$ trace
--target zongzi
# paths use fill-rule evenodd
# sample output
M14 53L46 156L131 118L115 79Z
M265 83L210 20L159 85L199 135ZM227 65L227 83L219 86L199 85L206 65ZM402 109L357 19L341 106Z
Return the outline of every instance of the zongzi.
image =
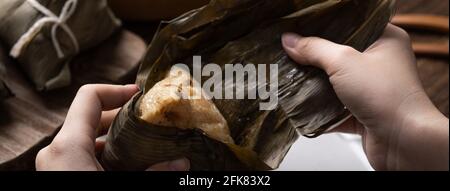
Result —
M69 64L72 58L80 52L97 45L111 35L119 26L120 22L113 14L110 10L106 0L4 0L0 2L0 40L4 42L9 46L11 56L17 59L20 64L20 67L34 84L38 90L49 90L69 85L71 80L71 76Z
M182 129L193 129L197 128L203 131L212 138L227 143L233 143L226 121L220 113L212 101L205 98L202 88L199 89L192 85L192 78L188 72L180 68L176 68L171 71L165 79L159 82L143 96L140 106L140 118L150 124L169 127L176 127ZM190 99L197 95L202 97L199 99Z
M154 163L185 157L190 158L192 170L268 170L277 168L292 145L300 135L311 137L318 136L347 118L350 114L336 96L326 74L322 71L313 67L301 66L291 60L283 50L281 43L282 33L293 32L308 36L318 36L339 43L348 45L360 51L365 50L381 35L393 12L393 0L214 0L202 8L187 13L167 23L163 23L154 38L142 63L136 82L143 90L123 107L111 126L101 161L105 168L111 170L143 170ZM225 68L239 64L249 68L268 68L275 64L278 69L274 76L268 71L270 79L276 78L275 84L271 80L259 82L257 87L248 85L244 90L237 88L236 84L226 79L219 84L228 88L222 89L222 95L226 95L229 90L234 90L236 95L245 95L245 99L218 99L214 96L210 102L200 99L203 104L196 104L191 100L178 100L186 94L179 92L187 89L190 93L193 84L213 79L209 75L198 77L181 73L179 77L170 74L177 63L184 63L190 71L195 71L199 63L202 67L214 63L220 68ZM251 90L264 91L259 86L266 87L274 84L279 85L277 91L268 93L278 96L278 103L273 110L260 110L260 104L268 100L268 96L249 100ZM256 73L248 72L242 77L247 84L256 77ZM194 89L193 92L202 92L207 90ZM232 140L226 138L228 130ZM216 127L212 128L207 126L216 123ZM202 57L201 62L195 57ZM221 132L223 136L216 135Z

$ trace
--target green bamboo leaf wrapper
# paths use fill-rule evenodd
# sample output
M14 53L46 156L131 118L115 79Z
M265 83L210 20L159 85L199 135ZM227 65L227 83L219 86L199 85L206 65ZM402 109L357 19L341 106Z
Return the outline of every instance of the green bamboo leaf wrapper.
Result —
M71 76L69 64L71 60L77 53L72 41L67 34L60 27L56 34L59 43L64 54L64 58L59 58L52 41L51 35L51 31L53 24L46 24L25 48L17 59L21 68L33 83L38 90L50 90L69 85L71 81ZM97 45L110 36L120 26L120 22L111 12L107 4L107 0L78 0L74 14L67 21L67 25L71 29L77 40L81 52ZM36 22L45 16L40 12L24 0L2 0L0 3L0 39L11 49L22 35L26 33ZM38 0L38 2L58 16L67 0Z
M295 32L305 36L318 36L339 43L348 45L360 51L366 50L383 32L393 13L394 1L390 0L307 0L213 0L205 7L189 12L170 22L162 23L161 28L155 36L142 63L137 82L144 92L135 96L120 112L111 127L101 162L107 170L143 170L154 163L185 157L190 158L192 170L269 170L278 168L292 144L302 135L312 137L318 136L350 115L336 96L326 74L322 71L312 67L302 66L292 61L283 50L281 43L281 34L288 32ZM198 129L184 130L174 127L161 127L139 120L139 105L143 95L166 76L172 65L180 63L192 64L192 55L201 55L203 64L214 63L223 66L227 64L279 64L279 104L274 111L261 111L258 104L265 100L231 100L219 99L212 101L227 121L234 143L227 143L216 140L206 133Z

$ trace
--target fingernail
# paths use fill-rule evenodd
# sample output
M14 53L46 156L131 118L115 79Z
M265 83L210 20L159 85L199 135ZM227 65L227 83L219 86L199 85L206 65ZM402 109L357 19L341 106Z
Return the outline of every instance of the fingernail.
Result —
M287 47L288 48L294 48L299 40L300 40L301 36L298 35L293 33L286 33L282 35L282 39L283 45Z
M185 171L189 170L189 168L190 164L188 160L184 158L180 159L178 159L170 162L169 164L169 168L174 171Z

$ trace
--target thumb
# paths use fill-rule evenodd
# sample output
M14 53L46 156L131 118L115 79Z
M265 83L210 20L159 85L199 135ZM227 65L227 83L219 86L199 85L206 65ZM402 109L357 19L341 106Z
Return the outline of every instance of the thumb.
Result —
M303 37L293 33L287 33L282 35L282 40L283 46L287 53L292 59L298 63L302 64L311 65L322 69L326 71L330 75L334 74L345 63L344 59L345 60L356 55L360 54L358 51L348 46L340 45L324 39L315 37Z

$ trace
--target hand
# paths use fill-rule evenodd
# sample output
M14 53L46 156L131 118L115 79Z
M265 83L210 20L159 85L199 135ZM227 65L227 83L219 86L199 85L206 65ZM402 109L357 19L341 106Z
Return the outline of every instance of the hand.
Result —
M73 171L77 170L86 171L101 171L103 168L98 161L96 157L96 151L101 152L104 144L101 140L97 138L96 132L101 132L105 133L118 111L117 109L125 104L133 95L139 91L136 85L119 86L107 85L86 85L81 88L77 94L70 108L64 124L62 128L51 144L39 152L36 159L36 170L68 170ZM156 164L149 168L149 170L160 171L185 171L189 170L189 162L186 158L173 161Z
M342 132L357 133L363 136L363 145L367 156L372 166L377 170L448 170L449 152L448 142L449 128L448 119L439 112L425 93L418 75L415 57L412 50L408 34L399 28L389 24L382 37L363 53L357 51L350 47L336 44L323 39L312 37L306 38L293 34L283 34L283 46L292 59L299 63L311 65L321 68L326 71L339 98L353 114L354 118L348 121L336 130Z

